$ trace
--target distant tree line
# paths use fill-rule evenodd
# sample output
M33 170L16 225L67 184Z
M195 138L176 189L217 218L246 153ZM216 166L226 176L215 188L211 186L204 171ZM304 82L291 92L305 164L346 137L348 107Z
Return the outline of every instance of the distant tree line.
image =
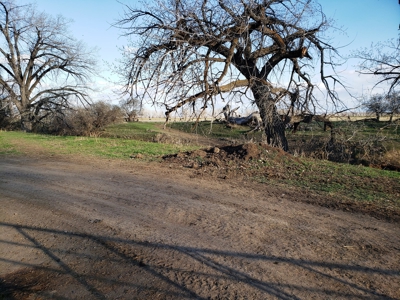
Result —
M395 92L388 94L387 93L372 95L368 100L364 101L363 105L366 111L370 113L374 113L377 121L380 121L381 116L386 115L390 116L389 122L393 122L393 116L400 113L400 92Z

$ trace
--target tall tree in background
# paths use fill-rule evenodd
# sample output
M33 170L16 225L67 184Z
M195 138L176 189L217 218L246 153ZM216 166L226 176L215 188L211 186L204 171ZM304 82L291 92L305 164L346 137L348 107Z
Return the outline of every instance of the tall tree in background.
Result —
M129 99L121 99L120 101L120 105L121 109L125 116L125 120L128 122L132 122L136 120L137 120L139 112L141 111L141 104L140 100L137 99L132 97L127 98Z
M149 95L156 101L162 101L166 108L166 116L186 104L200 102L203 109L208 105L213 104L213 97L234 91L247 95L251 90L252 99L258 108L263 121L268 144L288 150L284 125L277 111L277 104L283 99L288 97L293 104L307 108L315 104L316 99L313 95L314 85L311 81L314 66L319 74L319 81L327 91L330 100L337 104L338 99L336 93L329 87L339 82L335 75L332 57L337 53L323 34L330 26L319 4L311 0L156 0L148 3L146 9L137 9L127 6L124 17L116 24L128 35L138 35L139 41L125 52L125 56L120 72L125 80L127 92Z
M380 118L387 110L387 103L386 99L387 99L385 94L377 94L372 96L366 101L364 101L363 105L368 113L374 113L376 116L376 120L380 122Z
M50 113L68 108L73 100L88 102L87 87L87 82L92 72L95 61L90 53L86 51L84 45L68 34L68 22L61 16L53 17L36 11L34 5L17 5L15 1L0 1L0 82L2 94L2 98L12 103L17 109L20 115L22 130L31 131L34 125Z

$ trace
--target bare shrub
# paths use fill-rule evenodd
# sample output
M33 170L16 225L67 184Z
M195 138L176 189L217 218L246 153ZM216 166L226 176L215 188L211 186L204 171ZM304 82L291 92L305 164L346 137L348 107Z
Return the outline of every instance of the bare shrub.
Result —
M91 136L99 136L106 126L116 122L120 121L123 116L121 109L117 106L108 104L104 102L98 102L86 108L80 108L53 115L48 128L48 132L64 135Z
M381 165L385 154L386 150L382 143L387 139L381 132L367 135L362 133L364 130L362 123L349 122L340 128L336 128L331 131L331 136L314 136L308 139L297 140L293 146L294 153L301 156L319 159L324 159L336 162L369 165Z
M345 132L340 132L333 136L327 145L326 150L328 154L328 159L337 162L346 162L356 164L361 164L365 165L378 164L381 162L383 155L386 151L383 145L383 141L387 138L379 133L360 137L356 137L356 133L351 133L351 135Z
M16 118L13 117L8 114L6 109L0 109L0 129L10 130L15 129L20 126L17 124L17 122Z

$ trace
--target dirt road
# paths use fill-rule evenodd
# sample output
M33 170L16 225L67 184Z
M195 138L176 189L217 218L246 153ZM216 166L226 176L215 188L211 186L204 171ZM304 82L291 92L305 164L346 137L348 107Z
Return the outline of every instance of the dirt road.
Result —
M199 179L191 176L190 170L177 170L163 165L99 160L85 161L70 161L57 159L7 158L0 159L0 299L400 299L400 227L398 223L387 223L368 216L336 211L292 201L281 191L267 185L239 186L232 181Z

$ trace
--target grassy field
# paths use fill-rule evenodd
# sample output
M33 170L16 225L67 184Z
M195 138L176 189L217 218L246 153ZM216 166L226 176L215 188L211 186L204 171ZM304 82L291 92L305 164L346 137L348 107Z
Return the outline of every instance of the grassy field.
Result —
M128 159L140 153L147 158L151 158L159 156L197 148L198 147L192 147L150 142L133 139L121 138L87 137L61 136L34 134L29 134L21 132L3 132L0 132L0 155L15 154L34 154L37 152L47 153L51 155L84 155L108 158Z
M400 172L390 171L350 164L338 163L306 157L285 156L279 159L272 151L266 159L247 162L247 169L251 171L251 175L247 176L250 180L266 183L280 185L284 188L310 191L334 199L339 203L345 201L351 201L375 206L379 209L391 210L400 213ZM159 160L162 155L199 149L194 145L179 145L153 142L154 137L162 131L159 123L143 122L118 124L110 126L98 137L88 137L58 136L0 131L0 156L17 155L43 154L47 156L56 155L79 155L99 157L110 159L129 159L139 154L146 160ZM336 123L335 127L340 129L345 137L357 140L375 139L382 135L386 138L382 140L388 149L383 155L394 152L393 161L400 161L400 135L397 126L387 126L383 123L359 123L353 122L353 124L341 123ZM234 140L241 142L252 140L261 140L262 136L261 132L246 134L248 127L228 128L223 124L214 123L210 132L210 122L200 122L196 128L192 123L171 123L171 128L191 133L195 133L212 138ZM288 133L288 138L291 143L301 142L308 143L317 137L322 138L329 138L329 133L323 131L320 124L311 124L309 129L305 127L296 134ZM231 168L243 168L242 164Z

